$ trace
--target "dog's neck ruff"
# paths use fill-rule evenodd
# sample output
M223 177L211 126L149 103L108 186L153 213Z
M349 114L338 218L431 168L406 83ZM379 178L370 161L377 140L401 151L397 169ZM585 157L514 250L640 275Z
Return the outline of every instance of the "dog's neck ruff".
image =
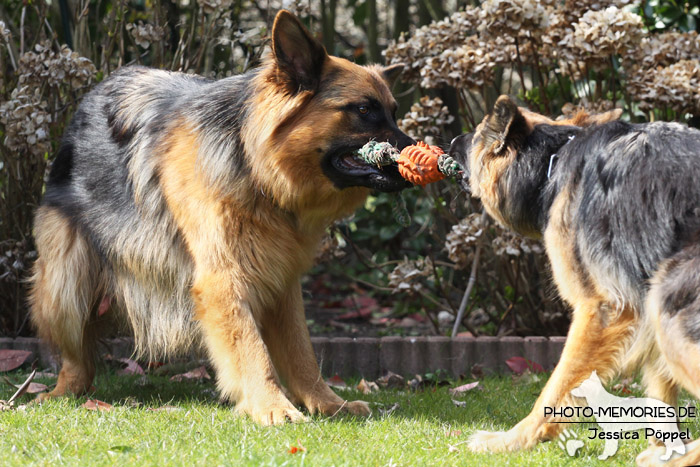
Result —
M555 153L550 156L550 159L547 174L547 179L550 179L551 177L552 170L556 159L557 159L559 154ZM570 135L567 142L562 146L562 148L565 146L575 138L575 135Z

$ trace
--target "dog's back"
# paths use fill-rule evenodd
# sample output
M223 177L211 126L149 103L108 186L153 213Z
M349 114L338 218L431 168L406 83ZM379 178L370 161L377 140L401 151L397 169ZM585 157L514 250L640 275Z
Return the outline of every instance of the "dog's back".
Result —
M570 218L575 227L582 261L595 269L598 281L622 301L640 307L648 281L659 268L660 263L697 239L700 232L700 159L700 131L679 124L662 122L637 125L616 121L586 129L560 151L557 166L545 196L552 198L565 187L571 195Z

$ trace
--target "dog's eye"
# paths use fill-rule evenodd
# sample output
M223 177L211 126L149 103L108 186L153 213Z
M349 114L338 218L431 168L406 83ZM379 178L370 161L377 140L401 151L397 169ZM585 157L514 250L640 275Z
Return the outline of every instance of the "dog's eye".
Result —
M365 115L369 113L369 106L364 105L360 105L357 109L360 114Z

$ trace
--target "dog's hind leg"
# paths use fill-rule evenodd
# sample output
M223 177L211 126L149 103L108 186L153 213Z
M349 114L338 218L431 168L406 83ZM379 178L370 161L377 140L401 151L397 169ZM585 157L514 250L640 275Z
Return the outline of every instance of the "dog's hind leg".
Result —
M97 334L95 319L91 319L91 313L95 310L103 292L99 262L98 257L86 239L70 221L55 208L43 206L36 211L35 234L38 256L34 268L29 298L31 310L31 317L39 336L58 348L62 357L62 366L55 389L49 393L40 395L38 400L65 395L67 393L81 394L90 389L95 371L95 349Z
M557 365L529 415L507 432L478 432L469 439L469 449L476 451L510 451L530 448L540 441L554 438L566 425L551 422L558 421L552 414L545 415L545 409L571 405L572 399L569 393L596 370L603 381L611 377L619 366L621 354L628 342L636 319L632 309L614 310L604 296L600 295L585 272L575 251L576 240L567 218L571 216L568 211L569 195L565 190L556 199L551 210L551 220L545 232L544 238L555 281L562 297L574 307L572 321L563 352Z
M326 415L333 415L341 411L364 416L371 414L368 405L362 401L346 401L334 393L323 380L313 349L305 319L300 284L295 282L283 296L277 309L266 312L262 318L262 329L263 337L276 367L294 398L304 404L311 413L320 412Z
M655 332L657 342L666 371L664 375L686 389L696 397L700 399L700 245L695 244L687 247L666 262L652 280L646 303L646 310ZM685 446L686 455L673 459L665 465L690 465L700 463L700 442L696 441ZM659 462L658 457L664 449L660 446L651 448L638 456L637 461L640 465L652 465Z
M572 399L568 393L589 376L595 369L604 381L614 372L619 357L620 347L627 339L630 333L630 326L634 319L631 310L608 316L593 303L586 304L574 310L572 322L561 358L529 415L507 432L478 432L469 439L469 448L475 451L510 451L529 448L541 441L551 439L557 435L565 425L552 422L564 420L562 417L546 416L545 409L571 405Z

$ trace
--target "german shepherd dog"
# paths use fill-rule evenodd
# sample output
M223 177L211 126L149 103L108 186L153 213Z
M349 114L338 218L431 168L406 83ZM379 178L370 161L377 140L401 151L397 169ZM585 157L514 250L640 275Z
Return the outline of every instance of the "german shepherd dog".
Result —
M464 185L496 220L522 234L543 239L560 296L573 307L572 322L561 358L530 414L508 432L478 432L470 438L470 448L476 451L508 451L531 448L539 441L555 437L563 426L544 416L544 408L571 405L570 392L595 370L604 382L617 372L642 368L647 395L675 407L678 387L683 387L700 398L700 182L700 131L675 123L630 124L617 120L620 111L596 116L578 115L573 120L555 122L518 107L506 96L499 97L492 111L472 133L453 139L450 152L468 171ZM672 465L700 462L700 442L694 441L683 458L671 461ZM665 447L653 446L638 457L640 463L657 462Z
M311 266L318 245L329 223L353 212L373 189L390 193L410 186L393 167L381 169L365 165L352 154L372 138L404 147L414 142L395 126L396 104L389 87L403 67L360 66L329 55L292 13L280 11L272 29L272 51L261 67L241 75L213 82L196 76L137 67L119 70L85 96L62 140L36 220L35 231L38 253L30 299L33 321L40 335L60 348L63 364L56 387L47 397L88 391L95 373L95 342L108 315L121 316L133 330L138 353L152 357L175 354L203 343L215 368L221 396L236 403L236 409L262 425L305 420L294 404L302 404L311 412L369 415L368 405L363 401L347 402L336 395L322 380L306 325L299 277Z

